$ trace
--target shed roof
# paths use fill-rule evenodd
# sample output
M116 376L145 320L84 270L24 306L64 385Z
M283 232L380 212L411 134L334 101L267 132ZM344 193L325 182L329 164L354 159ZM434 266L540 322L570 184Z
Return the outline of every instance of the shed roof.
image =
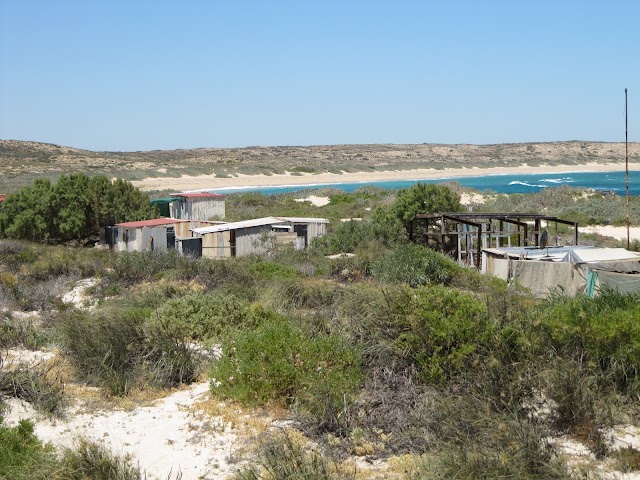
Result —
M194 198L223 198L225 195L215 193L205 192L187 192L185 193L176 193L171 195L176 197L189 198L189 199Z
M324 218L302 217L275 217L289 222L296 223L329 223L329 220Z
M138 221L119 223L115 225L128 228L154 227L155 226L175 224L184 222L189 220L174 219L172 218L157 218L155 219Z
M285 223L285 221L279 218L273 217L265 217L261 218L228 223L206 227L191 229L194 232L200 234L205 234L246 228L269 225L281 225Z

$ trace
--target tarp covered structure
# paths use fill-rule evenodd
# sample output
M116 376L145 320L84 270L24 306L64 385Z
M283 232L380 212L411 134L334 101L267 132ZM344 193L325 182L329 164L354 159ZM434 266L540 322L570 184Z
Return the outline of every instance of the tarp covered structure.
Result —
M558 288L568 295L586 294L592 297L600 286L605 285L627 292L640 291L640 254L620 248L601 248L586 246L571 246L567 247L555 247L547 249L514 247L483 249L483 272L511 282L516 282L527 288L537 297L543 297Z

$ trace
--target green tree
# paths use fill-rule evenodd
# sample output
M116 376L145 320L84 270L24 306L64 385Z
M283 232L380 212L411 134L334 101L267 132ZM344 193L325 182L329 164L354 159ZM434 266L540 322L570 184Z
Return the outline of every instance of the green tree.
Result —
M32 186L26 187L6 199L0 211L0 237L17 238L38 241L63 242L73 240L83 240L97 235L100 227L120 222L152 218L157 215L157 208L150 205L148 196L123 180L112 181L103 176L89 177L83 174L63 175L54 185L47 179L37 179Z
M395 202L391 207L391 211L395 217L399 219L403 224L408 233L412 221L418 213L455 212L463 210L460 201L460 196L444 185L424 184L419 182L406 189L400 189L397 194Z
M48 179L36 179L33 185L23 188L13 195L8 196L2 204L0 211L0 236L15 238L49 240L53 226L54 211L51 204L52 184Z

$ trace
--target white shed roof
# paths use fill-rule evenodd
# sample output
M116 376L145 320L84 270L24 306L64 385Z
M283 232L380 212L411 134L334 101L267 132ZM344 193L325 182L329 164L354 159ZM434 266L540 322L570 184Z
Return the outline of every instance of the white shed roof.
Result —
M212 226L196 228L190 230L198 234L205 234L239 229L269 225L281 225L285 223L284 219L273 217L266 217L242 221L226 223Z
M324 218L317 218L309 217L311 218L301 217L276 217L278 218L289 222L296 223L329 223L329 220Z

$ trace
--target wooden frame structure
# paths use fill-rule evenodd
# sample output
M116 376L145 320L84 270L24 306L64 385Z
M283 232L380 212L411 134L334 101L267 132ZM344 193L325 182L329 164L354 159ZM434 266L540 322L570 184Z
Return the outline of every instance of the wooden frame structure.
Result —
M548 230L550 223L555 223L557 232L557 225L562 224L572 226L574 231L574 245L578 245L578 223L553 216L529 213L474 213L448 212L447 213L417 214L410 226L409 238L413 242L423 244L455 258L461 263L481 268L482 248L491 248L494 241L497 247L505 246L505 241L510 247L512 240L519 246L534 248L540 248L540 240L543 233L542 222L546 221Z

